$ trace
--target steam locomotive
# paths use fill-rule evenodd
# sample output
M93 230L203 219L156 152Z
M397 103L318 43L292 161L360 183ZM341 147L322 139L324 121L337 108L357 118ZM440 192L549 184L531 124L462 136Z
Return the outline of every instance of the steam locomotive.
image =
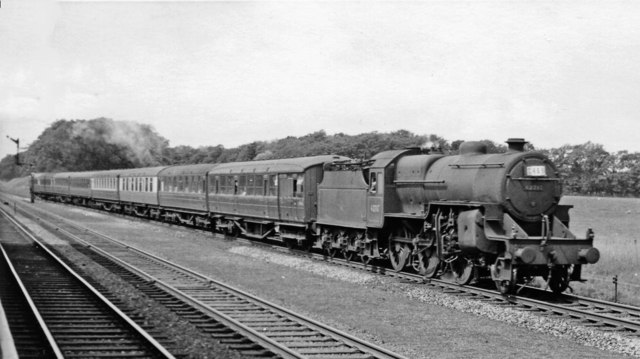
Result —
M466 285L472 281L493 281L502 293L514 292L519 285L541 275L555 293L564 292L571 281L581 280L581 265L596 263L601 255L593 245L594 233L590 230L580 239L569 230L569 206L559 204L562 188L557 169L542 153L524 151L524 139L509 139L507 153L487 154L487 147L479 142L464 142L458 155L446 155L438 151L413 148L381 152L365 162L334 155L233 163L186 165L91 172L33 173L31 183L32 196L148 218L198 227L264 241L278 241L290 247L320 250L331 256L341 255L348 260L389 261L394 270L415 270L428 278L437 277Z

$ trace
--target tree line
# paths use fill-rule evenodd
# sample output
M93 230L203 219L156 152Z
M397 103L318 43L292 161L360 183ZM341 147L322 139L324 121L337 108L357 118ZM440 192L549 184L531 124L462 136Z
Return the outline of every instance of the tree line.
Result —
M292 136L270 141L256 141L233 148L226 148L222 145L197 147L185 146L170 147L167 139L158 134L152 126L103 118L91 120L58 120L50 126L23 152L19 154L21 166L17 166L14 154L0 160L0 179L6 180L27 175L32 172L86 171L182 164L213 163L259 160L330 154L341 155L358 159L367 159L382 151L417 146L437 149L446 153L456 153L462 140L449 141L437 135L418 135L406 130L400 130L388 133L371 132L355 135L339 134L327 135L325 131L318 131L299 137ZM599 144L588 142L580 145L567 145L550 149L536 149L548 155L560 172L564 180L564 192L572 194L640 197L640 153L624 151L609 153ZM506 145L483 139L490 153L506 152ZM527 149L535 149L534 144L529 144Z

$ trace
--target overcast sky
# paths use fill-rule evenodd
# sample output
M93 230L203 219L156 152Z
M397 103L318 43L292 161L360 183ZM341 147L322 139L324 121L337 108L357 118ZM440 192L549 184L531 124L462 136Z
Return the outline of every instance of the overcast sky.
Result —
M2 0L0 12L0 156L15 152L15 145L5 136L19 137L23 145L31 142L56 119L90 119L102 117L150 124L173 145L201 146L222 144L227 147L326 130L327 134L406 130L419 134L437 134L449 140L491 139L500 143L510 137L523 137L540 147L553 147L590 141L603 144L608 151L640 149L640 2L553 1L297 2L236 2L84 1L62 2L21 0Z

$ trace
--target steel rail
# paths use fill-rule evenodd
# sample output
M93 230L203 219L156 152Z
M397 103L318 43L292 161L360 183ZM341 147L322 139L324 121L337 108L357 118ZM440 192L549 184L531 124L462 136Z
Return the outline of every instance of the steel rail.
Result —
M55 218L60 222L71 226L85 234L90 234L116 244L139 255L152 259L162 265L184 273L206 283L220 287L238 296L249 298L254 302L291 317L314 329L330 336L336 340L352 346L366 353L370 353L379 358L404 358L403 356L371 343L369 343L354 336L309 318L305 317L287 309L216 280L200 273L157 256L101 233L77 224L70 220L50 212L45 215ZM97 246L58 226L57 231L75 240L141 275L171 293L193 304L200 309L212 313L222 321L239 330L247 331L256 337L258 343L276 351L286 357L300 358L300 354L250 328L236 322L236 320L165 282L122 260L108 253Z
M35 303L31 297L4 248L1 242L0 245L0 250L9 268L13 278L19 287L22 294L27 302L31 312L33 313L39 326L43 333L47 342L56 358L63 359L64 357L53 336L36 306ZM0 209L0 213L7 218L9 218L4 210Z
M140 335L156 350L165 358L175 359L175 357L149 334L97 290L56 255L43 243L34 236L22 225L8 213L4 209L0 208L0 212L26 236L35 243L51 258L65 269L65 271L82 284L82 286L90 291L99 301L105 305L131 328ZM47 338L55 340L45 324ZM38 322L44 323L44 321L37 311ZM10 264L8 256L3 248L3 254ZM26 287L20 282L23 289L26 294ZM62 355L56 344L57 351ZM17 275L12 266L12 270L17 277ZM35 306L32 300L29 304Z
M636 321L617 317L603 313L594 312L589 306L595 307L599 305L603 309L618 311L621 315L628 314L640 318L640 307L635 307L628 305L610 302L578 296L564 294L555 298L568 300L568 303L554 303L518 295L505 296L495 290L469 286L464 286L437 279L427 279L428 283L450 290L462 292L493 299L497 301L560 314L566 314L572 317L586 320L611 327L617 327L640 334L640 321ZM303 253L299 255L334 264L371 272L410 280L416 282L421 282L425 281L421 275L403 272L396 272L383 267L374 266L358 262L353 262L338 258L326 258L327 256L316 254ZM544 293L548 295L552 293L536 288L527 287ZM588 306L582 309L575 305Z
M562 314L567 314L575 318L582 318L589 321L598 322L604 325L620 327L640 334L640 323L622 318L618 318L602 313L596 313L592 311L573 308L567 305L555 304L521 296L514 295L504 296L497 291L468 286L463 286L437 279L428 279L425 281L435 285L450 290L468 293L494 299L499 302L509 303L550 312L556 312ZM368 271L384 275L407 279L416 282L425 282L422 276L405 272L396 272L388 268L354 261L349 261L324 255L293 250L253 241L249 241L245 243L269 247L283 253L291 253L313 259L335 264ZM558 298L564 298L578 300L589 303L604 305L610 308L620 308L619 311L631 311L640 313L640 308L621 304L583 297L573 296L565 294ZM131 218L145 222L149 222L139 218L126 216L125 218ZM213 233L216 238L221 234Z

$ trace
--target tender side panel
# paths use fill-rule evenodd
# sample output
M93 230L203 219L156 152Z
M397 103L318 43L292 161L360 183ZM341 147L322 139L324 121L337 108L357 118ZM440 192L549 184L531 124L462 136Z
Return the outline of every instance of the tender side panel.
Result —
M368 186L364 179L361 171L325 171L324 178L318 189L318 223L323 224L355 228L366 228L367 222L367 194Z

